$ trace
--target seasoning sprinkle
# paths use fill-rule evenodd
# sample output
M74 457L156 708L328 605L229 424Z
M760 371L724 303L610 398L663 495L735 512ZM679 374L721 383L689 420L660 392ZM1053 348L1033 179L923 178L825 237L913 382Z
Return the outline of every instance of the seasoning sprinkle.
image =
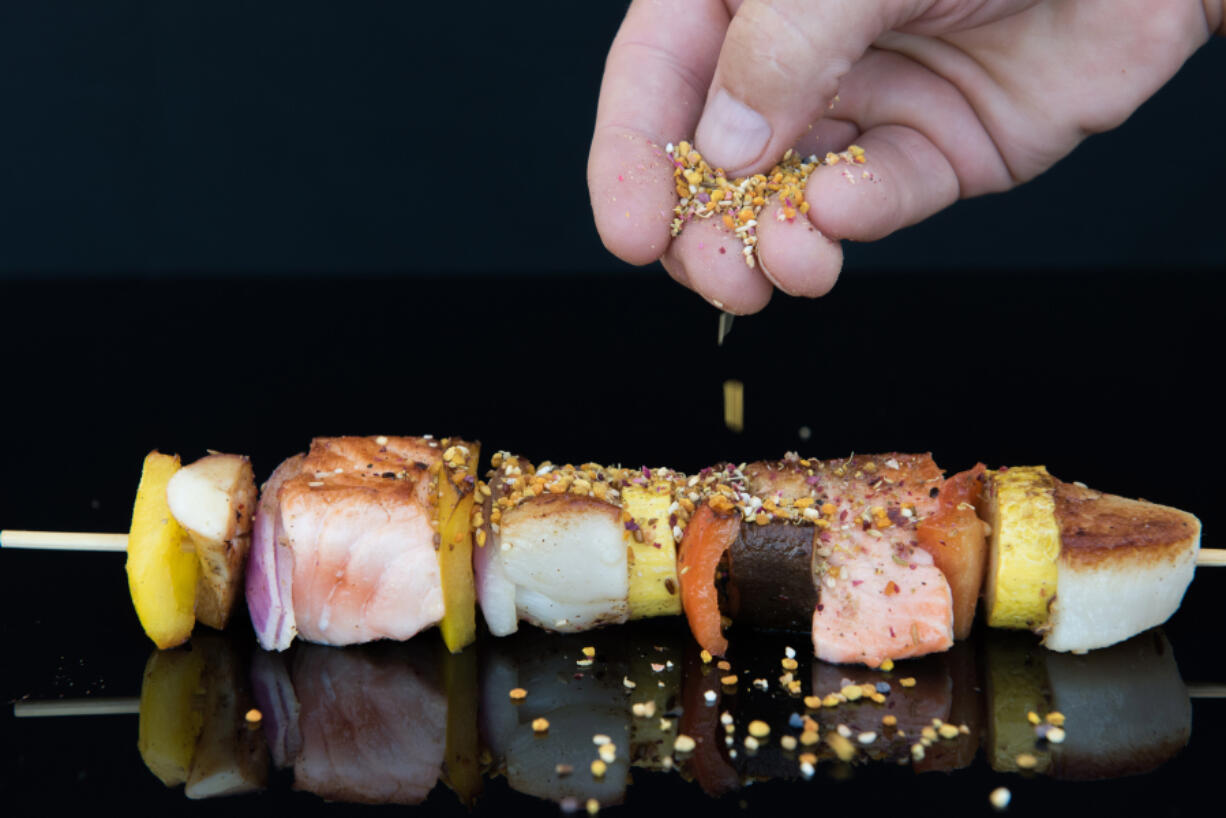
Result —
M1011 800L1011 791L1004 786L995 788L989 795L989 801L993 808L999 811L1003 810L1008 807Z
M758 738L764 738L770 734L770 727L765 721L759 720L752 720L749 724L747 729L751 736Z
M757 228L764 210L773 204L778 204L773 217L780 222L793 222L811 209L804 192L808 177L822 164L866 164L865 151L856 144L839 153L828 152L823 159L813 155L803 158L790 148L768 173L730 180L721 168L712 168L688 141L667 144L665 151L674 165L674 183L678 199L670 229L672 236L679 236L686 224L696 219L718 218L725 228L742 241L744 262L752 269L757 265Z

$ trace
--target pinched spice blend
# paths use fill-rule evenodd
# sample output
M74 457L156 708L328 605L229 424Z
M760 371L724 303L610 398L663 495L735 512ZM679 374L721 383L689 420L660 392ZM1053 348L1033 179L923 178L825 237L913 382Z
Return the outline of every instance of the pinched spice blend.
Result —
M721 168L712 168L690 142L682 141L675 145L670 143L664 148L674 166L675 189L679 199L671 226L671 236L679 236L686 224L696 218L704 219L718 217L724 226L738 237L744 246L741 254L750 268L757 267L757 228L762 212L772 200L780 204L774 216L779 222L791 222L811 209L803 191L809 176L819 165L862 164L866 162L864 149L854 144L841 153L828 152L822 159L813 154L803 159L790 148L780 162L767 173L729 180Z

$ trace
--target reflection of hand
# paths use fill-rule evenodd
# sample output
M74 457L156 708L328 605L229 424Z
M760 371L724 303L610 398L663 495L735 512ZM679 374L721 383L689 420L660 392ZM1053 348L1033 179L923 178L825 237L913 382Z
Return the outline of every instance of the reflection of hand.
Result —
M830 290L842 265L841 239L873 240L928 217L960 198L1006 190L1045 171L1089 134L1117 126L1169 79L1213 31L1226 32L1226 3L1216 0L746 0L687 2L634 0L608 55L588 171L595 221L606 247L636 265L660 259L675 279L734 312L754 312L767 304L772 284L791 294L817 296ZM691 136L708 161L734 177L768 169L790 147L820 155L855 142L867 150L868 163L847 174L838 167L819 168L808 181L809 224L759 220L759 270L744 265L739 246L716 219L692 222L675 241L668 234L675 198L671 166L661 146Z

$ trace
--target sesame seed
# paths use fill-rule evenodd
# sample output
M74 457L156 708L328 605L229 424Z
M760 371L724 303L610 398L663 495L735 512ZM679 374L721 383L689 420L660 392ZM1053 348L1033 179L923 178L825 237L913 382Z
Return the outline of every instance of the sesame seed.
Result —
M708 690L704 692L704 698L707 704L714 704L718 697L717 693L713 690Z
M1064 742L1066 735L1064 729L1060 727L1053 726L1047 733L1047 741L1058 744Z
M748 726L748 731L752 737L763 738L769 735L770 731L769 725L765 722L761 720L752 720Z
M516 688L510 689L509 694L510 699L514 701L522 701L527 697L527 692L524 688Z
M1011 800L1011 791L1004 786L995 788L989 795L989 801L993 808L999 811L1007 808Z
M609 764L613 763L616 759L616 747L612 742L599 746L598 754L602 760Z
M674 741L674 751L680 753L687 753L691 752L695 749L696 743L694 739L684 734L679 734Z
M593 777L598 779L603 777L607 770L607 765L604 761L597 759L591 762L590 767L590 771Z
M595 734L592 738L593 743L598 746L602 746L611 742L611 738L607 735L603 734Z
M1022 753L1017 756L1015 760L1017 765L1020 769L1028 770L1033 769L1037 766L1038 760L1033 754L1027 753Z
M916 679L913 677L904 677L906 678L899 679L899 683L902 687L907 688L911 688L916 686Z
M796 737L789 735L784 735L780 740L780 744L783 749L789 751L795 750L797 746L797 741Z
M873 743L877 738L877 732L865 731L858 734L857 739L859 743L865 745Z
M600 810L600 804L598 800L594 798L589 798L586 802L586 810L589 815L596 815Z
M532 723L532 728L535 733L540 734L546 733L549 728L549 723L547 719L543 718L535 718Z
M262 721L262 715L261 711L255 708L252 708L247 711L245 715L245 720L250 724L256 724Z

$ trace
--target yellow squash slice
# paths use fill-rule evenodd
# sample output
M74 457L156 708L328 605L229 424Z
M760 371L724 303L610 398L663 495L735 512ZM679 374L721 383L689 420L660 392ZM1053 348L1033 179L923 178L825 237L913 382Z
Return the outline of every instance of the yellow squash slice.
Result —
M671 486L665 481L654 481L646 486L626 485L622 492L623 510L630 515L637 529L627 529L629 593L628 598L631 619L681 614L682 610L676 566L676 546L669 520L669 509L672 502Z
M126 568L132 600L143 629L158 647L164 649L184 643L190 636L194 625L198 562L189 539L171 514L167 498L167 485L171 477L180 467L180 457L161 454L155 451L146 456L136 498L128 542Z
M437 554L441 577L445 614L439 625L446 646L454 654L475 640L475 590L472 565L474 487L480 444L457 440L443 440L445 446L442 466L438 473L436 498L439 540Z
M1060 528L1055 515L1054 480L1042 466L1003 469L991 474L986 492L986 504L991 533L985 595L988 625L992 627L1035 630L1047 622L1049 606L1057 590L1057 562L1060 552Z
M1051 764L1051 755L1046 744L1037 740L1034 723L1029 720L1031 712L1042 718L1053 709L1043 650L1036 645L1034 638L1020 634L995 634L986 644L986 692L989 705L988 745L987 754L992 769L998 772L1014 772L1024 768L1046 773ZM1033 757L1032 765L1026 755Z
M471 809L482 790L481 744L472 704L479 700L479 687L476 649L449 654L442 658L443 676L447 699L446 745L442 779L465 806Z
M188 781L196 745L204 724L202 679L205 667L204 653L198 649L154 652L147 662L142 683L139 708L138 748L147 768L167 786L174 786Z

